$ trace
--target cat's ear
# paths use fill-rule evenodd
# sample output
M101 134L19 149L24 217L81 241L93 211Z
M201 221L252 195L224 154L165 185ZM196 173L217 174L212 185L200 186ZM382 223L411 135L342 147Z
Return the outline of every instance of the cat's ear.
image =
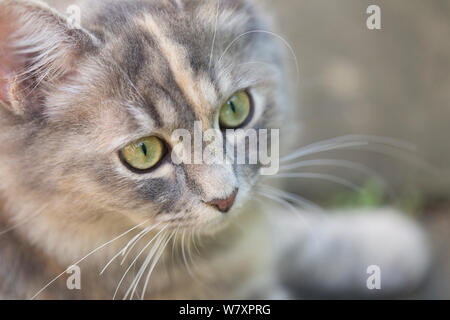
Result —
M27 108L37 109L41 107L44 91L57 82L64 75L71 71L87 46L93 46L93 40L89 34L80 28L73 28L66 19L41 2L20 0L0 0L0 105L5 106L17 115L22 115L28 112L36 112Z

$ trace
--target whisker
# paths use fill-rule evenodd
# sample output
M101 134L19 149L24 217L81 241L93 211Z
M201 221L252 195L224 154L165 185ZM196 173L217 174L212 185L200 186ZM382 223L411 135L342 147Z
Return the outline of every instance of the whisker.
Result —
M152 243L155 239L157 237L169 226L167 225L161 229L144 247L138 254L126 270L124 274L120 280L113 296L113 300L114 300L121 285L124 279L132 267L136 262L142 254Z
M238 67L242 67L242 66L255 64L256 65L264 66L271 70L271 72L275 73L280 74L281 71L273 65L267 62L262 61L258 61L254 60L255 61L249 61L240 63L236 65L237 64L231 64L224 68L219 75L219 78L222 73L226 72L234 66Z
M35 213L28 217L21 219L17 222L11 226L1 231L0 232L0 236L4 236L3 235L32 221L33 220L45 210L49 205L50 204L45 204L45 205L38 209Z
M370 176L378 175L377 173L369 168L365 166L355 162L345 160L333 159L315 159L313 160L306 160L287 165L280 166L280 171L287 171L300 168L314 166L333 166L346 168L363 172Z
M226 48L220 57L218 61L219 66L221 62L225 55L235 43L243 37L251 34L258 33L266 34L277 38L283 42L289 50L294 60L297 76L297 84L301 83L300 82L300 69L298 61L298 59L293 48L286 39L279 35L275 33L265 30L253 30L246 32L238 36L232 41L230 43Z
M135 85L132 81L128 75L118 63L112 59L106 58L108 57L103 56L103 60L104 59L114 65L121 73L133 89L140 99L142 103L146 103L146 101Z
M143 300L145 296L145 293L147 289L147 286L148 284L153 271L164 251L171 239L174 235L174 231L173 230L170 236L161 247L161 248L154 259L154 261L148 272L147 276L145 280L144 288L143 288L141 296L141 300Z
M77 265L89 257L103 248L115 241L123 237L138 228L151 220L152 219L148 219L123 233L109 241L96 248L74 263L71 265ZM58 279L63 275L65 274L67 270L64 270L63 272L58 275L54 278L41 289L32 297L31 296L31 300L33 300L41 293Z
M153 259L155 255L159 250L161 245L167 237L165 232L159 237L158 237L157 241L153 247L151 249L145 260L139 270L137 275L130 286L125 295L123 299L123 300L127 299L128 295L130 295L130 300L132 300L137 289L139 283L145 271L150 263Z
M336 183L347 187L351 189L356 192L360 192L362 189L361 187L347 180L333 175L316 173L283 173L272 176L267 176L266 179L278 179L282 178L291 179L307 179L322 180Z
M155 243L151 248L144 261L141 265L138 271L134 277L132 282L131 283L122 300L126 300L130 294L131 291L133 291L133 295L131 295L130 299L131 301L133 297L135 292L139 284L139 281L144 269L145 269L162 241L163 237L164 239L165 232L158 236Z
M313 166L331 166L345 168L357 171L363 173L369 177L374 178L382 184L384 188L388 189L390 195L394 196L396 194L392 188L386 181L383 177L374 170L366 166L356 162L346 160L336 159L315 159L313 160L307 160L301 161L287 165L280 166L280 170L281 172Z
M261 188L265 189L265 190L270 192L270 191L279 196L298 204L306 208L306 209L310 209L314 211L322 212L325 211L321 207L306 199L298 195L290 193L286 191L277 189L266 185L261 185Z
M339 149L342 149L354 147L361 147L373 144L381 145L401 149L405 151L413 153L417 151L416 147L409 143L399 140L390 138L366 135L349 135L322 141L300 148L289 155L284 157L280 161L281 163L297 159L307 155Z
M258 191L258 194L268 199L281 204L285 206L295 214L295 217L299 218L308 228L311 228L310 224L309 224L299 211L291 204L287 201L277 196L267 192L262 191Z
M194 230L192 231L191 232L191 242L193 243L194 247L195 251L196 250L199 255L200 253L200 251L198 246L197 245L196 241L198 238L198 233Z
M120 264L123 265L126 260L127 257L131 252L138 242L150 232L162 223L157 223L159 224L150 227L145 230L138 235L138 239L133 242L133 243L127 252L124 256Z
M298 149L297 151L288 156L284 157L280 159L280 163L286 162L298 159L302 157L319 153L328 151L345 149L355 147L360 147L369 145L367 142L348 142L346 143L332 144L328 144L312 145Z
M191 261L192 265L197 269L198 268L195 262L194 257L192 251L193 239L192 237L193 231L190 231L190 237L191 241L189 241L188 250L188 256ZM189 239L189 236L188 237Z
M182 253L183 259L188 272L192 278L195 278L193 273L190 268L186 257L185 246L185 237L186 229L184 229L182 235L181 241Z
M202 239L203 241L202 235L201 235L199 230L197 230L196 233L197 241L199 249L200 248L204 247L203 246L203 242Z
M173 239L172 246L172 263L174 263L174 258L175 246L177 242L179 229L180 229L180 226L178 226L175 232L174 241Z
M391 149L381 148L375 145L370 146L365 146L362 150L383 155L403 160L408 163L414 164L414 165L439 179L449 179L450 175L445 173L440 169L430 164L421 158L416 155L412 155L403 153L396 150Z
M182 257L188 273L192 279L201 284L203 282L199 279L198 279L196 275L192 270L189 265L188 260L186 253L186 246L185 242L186 234L186 229L184 229L182 234L181 241ZM194 260L193 260L191 252L190 247L188 247L188 253L189 259L193 264L194 267L196 267L194 264Z
M134 237L125 245L123 249L122 249L106 264L102 270L101 269L100 275L102 275L109 266L115 259L121 255L124 255L126 251L127 253L121 263L121 265L122 265L126 257L140 239L144 236L149 232L161 224L159 222L158 224L151 226L148 227L143 230ZM127 252L128 248L131 244L133 244L132 245L128 252Z
M217 34L217 30L219 14L220 4L220 0L217 0L217 4L215 20L215 24L213 38L211 48L209 66L209 70L211 70L213 58L215 45L216 38Z
M274 66L269 63L262 61L248 61L241 63L237 64L231 63L226 67L221 70L220 71L217 76L217 81L221 80L225 75L230 75L233 67L237 69L243 69L241 68L237 68L243 66L256 64L254 65L260 65L266 67L270 70L270 74L266 72L266 74L262 75L262 74L257 77L262 79L260 80L266 82L269 80L276 79L275 75L280 74L280 70ZM260 71L259 68L258 71Z

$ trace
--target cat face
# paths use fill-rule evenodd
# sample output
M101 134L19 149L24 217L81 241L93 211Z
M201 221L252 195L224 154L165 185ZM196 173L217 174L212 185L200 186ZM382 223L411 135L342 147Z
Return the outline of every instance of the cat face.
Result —
M196 227L220 223L247 202L260 173L260 164L213 163L175 164L171 155L178 142L173 136L174 130L183 129L195 136L200 125L200 133L212 128L220 132L230 128L257 129L277 128L283 97L280 45L277 39L262 31L268 28L254 7L242 0L212 1L103 1L82 9L82 29L72 29L63 18L40 4L18 1L3 1L0 5L0 46L5 54L0 59L2 112L1 141L5 147L0 160L1 168L9 178L2 185L3 190L14 186L29 197L44 199L69 199L80 217L90 214L113 212L139 221L151 217L170 224Z

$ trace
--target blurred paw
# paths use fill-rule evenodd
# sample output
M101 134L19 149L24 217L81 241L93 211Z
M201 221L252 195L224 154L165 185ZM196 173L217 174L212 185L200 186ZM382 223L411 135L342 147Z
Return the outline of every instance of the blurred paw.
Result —
M382 297L402 294L410 292L417 287L426 276L430 262L430 254L425 234L418 224L392 209L381 209L368 212L357 212L331 215L309 230L309 235L303 244L292 249L286 257L285 268L283 278L285 282L291 284L295 283L294 287L326 296L349 297Z

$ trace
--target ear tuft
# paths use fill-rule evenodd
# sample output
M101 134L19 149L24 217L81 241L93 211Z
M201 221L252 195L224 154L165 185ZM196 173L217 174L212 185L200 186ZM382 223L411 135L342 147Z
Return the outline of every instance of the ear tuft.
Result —
M92 46L92 40L89 34L81 29L72 29L65 18L41 2L20 0L0 0L0 101L11 108L14 113L23 113L29 97L33 96L32 103L37 103L39 99L39 90L50 85L59 79L66 73L71 71L86 46Z

